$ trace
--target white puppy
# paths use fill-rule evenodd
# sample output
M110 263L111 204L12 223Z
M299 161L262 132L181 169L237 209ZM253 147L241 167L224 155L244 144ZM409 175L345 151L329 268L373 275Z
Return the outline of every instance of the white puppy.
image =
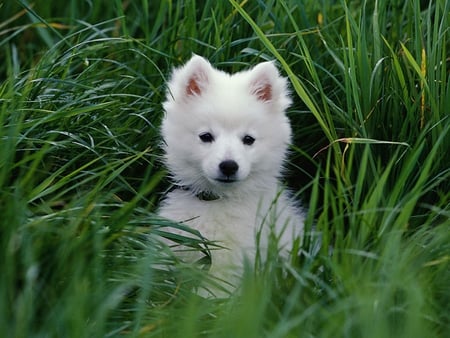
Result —
M164 105L165 114L162 124L162 135L165 143L166 163L178 188L167 194L160 209L161 216L180 222L199 231L204 237L221 245L224 249L212 251L212 274L226 279L234 273L240 273L244 258L254 259L257 245L256 237L259 233L259 247L264 255L267 249L269 234L276 234L280 251L289 252L294 240L303 234L303 215L279 182L291 135L290 124L284 112L290 103L286 78L280 77L273 62L260 63L251 69L231 75L213 68L207 60L195 55L186 65L173 71Z

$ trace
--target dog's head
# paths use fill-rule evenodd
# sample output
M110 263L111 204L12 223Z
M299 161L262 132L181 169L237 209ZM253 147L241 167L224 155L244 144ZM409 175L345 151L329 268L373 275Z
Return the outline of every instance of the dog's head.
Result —
M280 77L273 62L261 63L249 70L231 75L213 68L207 60L195 55L186 65L173 71L164 105L165 114L162 125L162 134L165 144L167 166L178 183L199 191L205 190L220 193L251 180L253 186L263 185L270 179L275 179L279 176L291 134L290 126L284 110L290 105L286 78Z

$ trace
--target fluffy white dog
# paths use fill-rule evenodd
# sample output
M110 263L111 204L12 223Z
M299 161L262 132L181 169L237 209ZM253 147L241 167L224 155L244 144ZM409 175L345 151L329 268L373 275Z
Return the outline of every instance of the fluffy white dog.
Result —
M279 181L291 136L291 128L285 112L290 103L286 79L280 76L273 62L261 63L249 70L231 74L213 68L209 62L200 56L195 55L182 67L174 70L169 83L167 95L164 105L165 114L162 124L162 134L165 144L166 164L177 186L174 190L168 193L160 208L160 215L182 223L197 230L207 239L216 242L225 248L212 251L211 274L227 279L234 273L240 273L244 258L253 259L258 245L263 254L267 249L269 235L276 235L281 252L290 251L294 239L301 237L303 229L303 215Z

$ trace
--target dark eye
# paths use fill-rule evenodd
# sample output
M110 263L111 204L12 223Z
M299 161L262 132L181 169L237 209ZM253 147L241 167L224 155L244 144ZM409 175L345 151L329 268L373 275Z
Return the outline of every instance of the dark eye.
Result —
M199 137L202 142L206 143L210 143L214 141L214 138L212 134L208 132L207 132L200 134Z
M242 142L246 145L252 145L255 141L255 140L252 136L248 135L247 135L243 137Z

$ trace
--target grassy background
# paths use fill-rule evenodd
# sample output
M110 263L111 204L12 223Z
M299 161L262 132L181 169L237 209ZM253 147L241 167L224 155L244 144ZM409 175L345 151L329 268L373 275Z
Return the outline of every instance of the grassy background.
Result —
M450 330L450 165L449 0L428 1L240 1L100 1L32 2L22 1L0 1L0 274L0 331L4 337L361 337L444 337ZM223 300L201 299L190 291L205 275L202 269L181 264L159 240L166 226L174 225L153 215L168 184L161 166L158 131L166 80L171 68L187 60L193 51L210 59L213 64L227 71L237 71L267 59L277 59L283 73L290 78L294 102L289 112L295 135L287 181L309 209L305 242L300 255L290 262L278 262L274 256L263 266L247 267L241 296Z

